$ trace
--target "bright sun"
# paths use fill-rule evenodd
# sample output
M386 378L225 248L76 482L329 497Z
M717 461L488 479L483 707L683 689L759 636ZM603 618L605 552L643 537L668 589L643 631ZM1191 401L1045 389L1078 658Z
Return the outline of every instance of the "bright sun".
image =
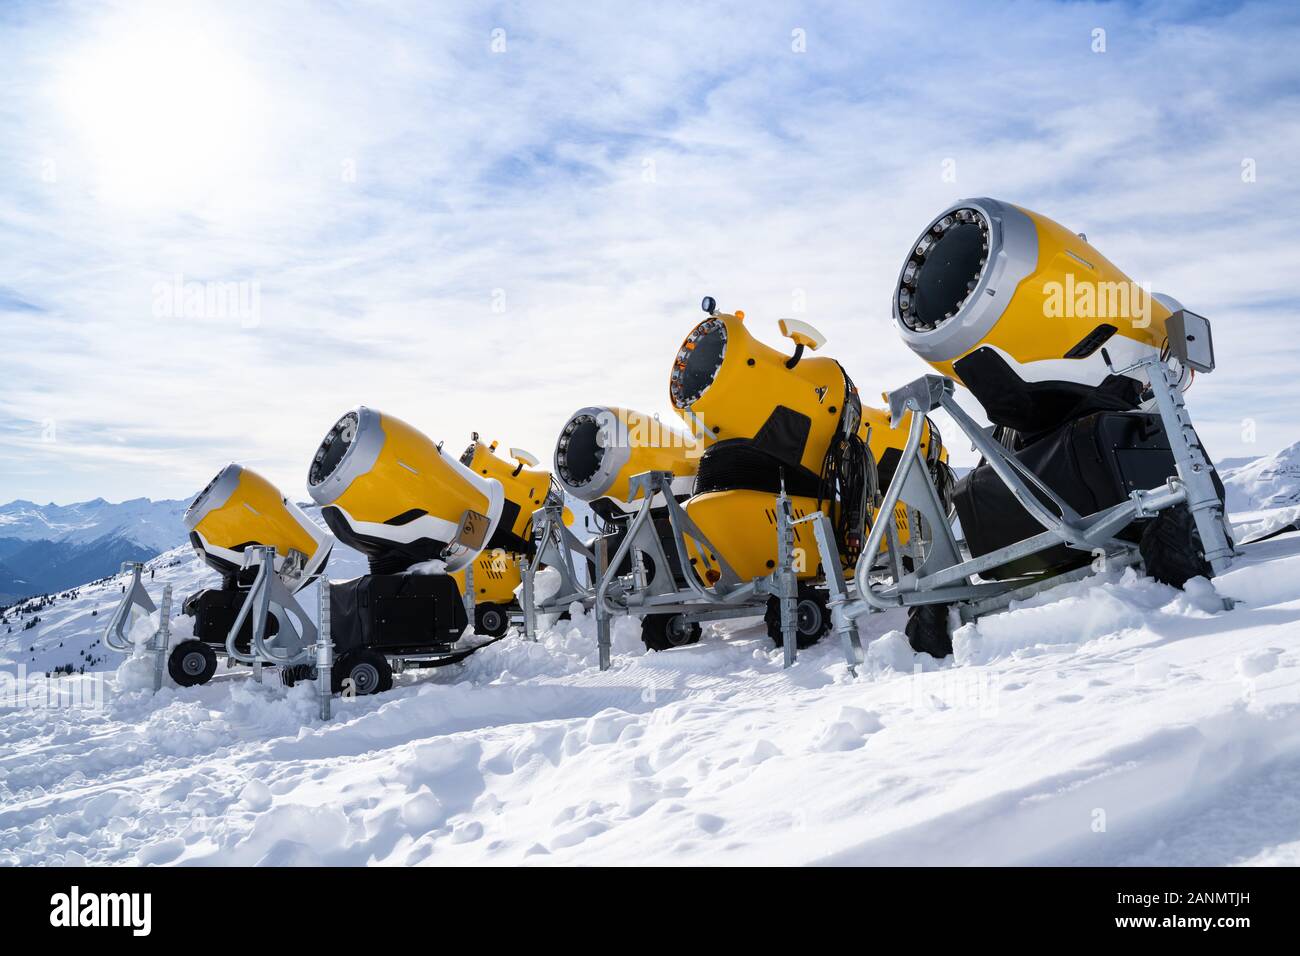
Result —
M262 104L254 75L226 26L184 4L184 8L137 9L104 22L89 42L70 53L59 92L80 156L92 172L101 200L139 210L162 207L197 212L238 192L262 144Z

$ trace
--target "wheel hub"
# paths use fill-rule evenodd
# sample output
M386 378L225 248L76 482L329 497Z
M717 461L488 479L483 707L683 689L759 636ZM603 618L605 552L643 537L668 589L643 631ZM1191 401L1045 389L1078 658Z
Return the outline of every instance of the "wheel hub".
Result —
M190 676L196 676L204 671L206 664L206 658L200 653L196 652L192 652L184 656L182 663L182 668L185 673Z
M680 616L676 616L669 621L666 629L666 633L669 640L674 646L681 646L688 640L690 633L690 624Z
M805 600L799 603L797 611L797 627L800 633L810 635L819 632L822 621L821 609L814 602Z
M370 693L379 684L379 674L373 664L365 663L354 667L350 675L357 693L362 694Z

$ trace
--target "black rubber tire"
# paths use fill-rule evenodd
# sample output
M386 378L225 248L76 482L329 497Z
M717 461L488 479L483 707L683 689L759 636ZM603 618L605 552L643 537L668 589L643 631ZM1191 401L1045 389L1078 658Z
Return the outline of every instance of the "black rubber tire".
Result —
M660 651L696 643L701 639L702 629L699 623L682 621L680 614L651 614L642 619L642 639L647 648L654 651Z
M316 671L313 665L304 663L292 666L280 668L280 679L283 686L287 688L293 687L296 683L316 680Z
M1202 542L1190 510L1185 504L1163 510L1149 521L1141 536L1139 548L1147 574L1158 581L1182 589L1189 579L1197 576L1212 577L1213 571L1205 557Z
M475 632L481 635L495 638L504 635L510 626L510 620L507 608L499 604L493 603L484 603L475 606Z
M205 684L212 678L217 666L216 654L208 644L198 640L187 640L178 644L171 652L168 658L168 670L171 677L176 684L183 687L195 686Z
M334 693L343 693L348 686L356 697L390 691L393 684L392 669L384 655L370 648L362 648L343 655L335 664L331 673L332 688Z
M953 648L948 617L950 604L929 604L910 607L905 631L912 649L919 653L925 653L940 660L952 654Z
M805 649L814 645L831 630L832 622L827 593L811 586L800 584L797 597L798 603L796 609L797 633L796 645L800 649ZM783 648L784 642L780 619L780 603L778 597L770 596L767 602L764 618L768 635L777 648Z

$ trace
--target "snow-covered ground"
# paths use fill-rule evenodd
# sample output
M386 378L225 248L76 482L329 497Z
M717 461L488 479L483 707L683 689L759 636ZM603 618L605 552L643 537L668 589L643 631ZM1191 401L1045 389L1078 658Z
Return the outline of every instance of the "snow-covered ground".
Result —
M863 620L870 662L854 680L834 640L810 649L789 672L756 620L714 625L697 646L644 654L633 626L616 630L614 669L598 672L592 624L585 619L546 632L536 644L512 636L453 668L403 674L390 694L337 702L334 721L319 722L309 686L287 690L225 669L205 688L139 690L130 668L46 680L42 669L95 639L121 583L88 586L44 609L39 627L5 636L2 670L11 674L33 653L14 636L38 634L26 705L0 708L0 863L286 864L295 863L874 863L1297 864L1300 855L1300 534L1265 542L1227 576L1179 592L1124 570L1059 588L957 633L955 656L939 664L909 651L896 612ZM157 558L152 593L171 580L180 595L211 582L211 574L180 550ZM336 578L360 570L345 550L330 568ZM1283 515L1256 512L1254 527L1272 527ZM84 707L32 706L79 696ZM1225 613L1215 592L1243 602Z

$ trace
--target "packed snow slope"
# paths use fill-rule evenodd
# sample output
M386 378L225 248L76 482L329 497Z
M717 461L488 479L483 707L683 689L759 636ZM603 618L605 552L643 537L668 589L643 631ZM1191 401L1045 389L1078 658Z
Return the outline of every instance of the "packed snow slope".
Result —
M708 627L701 644L647 654L626 620L616 629L614 669L598 672L592 623L584 618L549 629L536 644L513 635L455 667L400 675L390 694L335 702L335 720L321 723L308 685L288 690L224 668L205 688L142 690L141 659L96 672L0 686L0 734L0 864L103 864L783 863L1300 864L1300 534L1260 543L1226 576L1176 591L1126 569L1053 590L957 633L955 655L940 663L910 652L895 611L861 620L869 662L852 678L833 639L805 652L789 672L756 621ZM35 663L54 661L49 643L89 641L119 592L114 581L88 587L48 608ZM175 551L155 560L154 594L171 580L180 594L212 576ZM15 656L9 634L4 670L12 675L27 647ZM1242 602L1225 612L1219 594Z

